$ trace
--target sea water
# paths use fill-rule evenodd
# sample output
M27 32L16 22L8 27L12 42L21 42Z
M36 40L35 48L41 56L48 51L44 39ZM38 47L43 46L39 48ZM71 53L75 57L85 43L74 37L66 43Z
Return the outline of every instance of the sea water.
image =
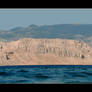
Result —
M86 83L92 83L92 65L33 65L33 66L31 65L29 66L0 66L0 84L78 84L76 83L80 84L83 83L81 84Z

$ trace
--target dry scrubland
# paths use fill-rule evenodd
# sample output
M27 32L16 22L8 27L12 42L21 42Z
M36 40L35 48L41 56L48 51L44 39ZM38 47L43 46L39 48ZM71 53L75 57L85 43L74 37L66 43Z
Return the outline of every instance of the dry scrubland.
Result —
M21 39L16 41L8 42L0 42L0 63L1 67L3 65L92 65L92 48L86 44L86 43L75 40L59 39L38 39L28 38L24 38L26 39Z

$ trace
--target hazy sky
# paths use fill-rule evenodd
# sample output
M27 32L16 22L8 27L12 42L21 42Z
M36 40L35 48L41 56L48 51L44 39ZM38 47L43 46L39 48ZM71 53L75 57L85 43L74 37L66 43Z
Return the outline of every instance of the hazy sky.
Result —
M0 29L10 29L18 26L22 26L24 27L28 26L32 24L40 25L44 25L47 24L45 25L61 24L92 24L92 9L0 9Z

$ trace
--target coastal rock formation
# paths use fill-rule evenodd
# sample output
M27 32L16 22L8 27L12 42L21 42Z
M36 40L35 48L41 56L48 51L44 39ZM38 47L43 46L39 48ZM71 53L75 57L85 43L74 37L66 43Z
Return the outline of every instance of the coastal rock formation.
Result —
M85 43L81 41L74 40L62 39L38 39L28 38L24 38L26 39L21 39L16 41L6 42L0 42L0 65L92 65L92 60L91 62L92 56L92 48Z

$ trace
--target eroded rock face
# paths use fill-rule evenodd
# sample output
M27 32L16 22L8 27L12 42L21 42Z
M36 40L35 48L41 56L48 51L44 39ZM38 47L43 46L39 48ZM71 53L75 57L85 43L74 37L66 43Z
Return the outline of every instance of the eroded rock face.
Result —
M34 65L38 64L36 65L53 64L51 65L56 64L70 64L74 65L83 64L81 65L88 64L92 64L92 60L91 62L92 56L92 48L87 45L86 43L74 40L60 39L40 39L24 38L26 39L21 39L17 41L9 42L0 42L0 65Z

